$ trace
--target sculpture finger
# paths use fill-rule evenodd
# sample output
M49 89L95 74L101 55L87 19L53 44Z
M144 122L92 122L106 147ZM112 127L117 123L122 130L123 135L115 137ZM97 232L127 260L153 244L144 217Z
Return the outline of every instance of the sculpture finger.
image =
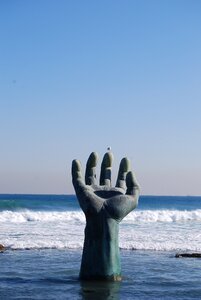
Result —
M96 180L96 167L98 159L98 156L96 152L92 152L89 157L86 165L85 179L85 183L88 185L90 185L95 184Z
M126 184L125 179L126 181L126 176L130 168L130 163L128 159L127 158L123 158L120 163L118 175L117 179L116 186L117 187L121 188L126 189Z
M106 152L103 158L103 160L101 166L100 182L100 186L101 185L111 186L111 170L113 159L113 154L110 152Z
M72 175L72 181L75 188L75 190L77 186L83 186L84 184L84 182L82 176L81 169L81 165L79 161L77 160L73 160L72 163L72 171L71 169Z
M126 194L129 195L134 195L134 196L138 194L139 194L139 192L140 188L134 173L130 171L127 174L126 179L126 183L127 189Z

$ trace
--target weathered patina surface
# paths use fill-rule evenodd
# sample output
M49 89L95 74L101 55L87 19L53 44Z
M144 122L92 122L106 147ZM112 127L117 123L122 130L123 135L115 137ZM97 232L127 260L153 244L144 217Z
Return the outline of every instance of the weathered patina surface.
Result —
M81 163L77 160L73 160L72 165L72 179L74 187L80 206L85 214L86 218L85 238L84 243L82 259L80 271L80 279L88 280L91 279L121 281L121 269L118 237L119 231L119 224L122 219L137 206L139 195L139 186L136 180L134 173L130 171L130 165L127 158L122 158L120 165L116 184L115 188L111 186L111 170L113 158L112 152L108 151L104 156L101 167L100 181L97 185L96 174L96 168L98 157L96 153L92 152L86 164L85 180L83 179L81 171Z

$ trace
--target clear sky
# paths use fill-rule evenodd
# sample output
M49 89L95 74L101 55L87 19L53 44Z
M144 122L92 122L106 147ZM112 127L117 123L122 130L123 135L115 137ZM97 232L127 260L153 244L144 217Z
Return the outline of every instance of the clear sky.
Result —
M75 158L80 159L84 167L89 154L93 151L98 151L101 160L108 146L111 146L115 157L113 172L114 182L121 157L128 156L141 186L141 194L166 195L201 195L201 1L197 0L85 0L0 0L0 193L46 193L69 194L74 193L71 181L71 161Z

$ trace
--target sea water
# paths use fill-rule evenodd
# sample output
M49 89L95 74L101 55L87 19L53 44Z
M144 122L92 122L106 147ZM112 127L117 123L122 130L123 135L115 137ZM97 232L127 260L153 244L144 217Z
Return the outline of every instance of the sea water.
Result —
M4 253L0 253L0 299L201 299L201 259L187 258L175 258L175 253L192 252L201 252L201 197L178 197L140 196L138 208L132 212L120 223L119 244L120 248L123 280L121 283L87 283L79 282L78 277L84 237L85 217L79 206L77 199L74 195L0 195L0 241L7 249Z

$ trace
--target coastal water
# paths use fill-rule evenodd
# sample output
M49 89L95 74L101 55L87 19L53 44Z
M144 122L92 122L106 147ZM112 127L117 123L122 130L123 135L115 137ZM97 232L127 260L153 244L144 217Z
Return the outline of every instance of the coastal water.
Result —
M175 253L186 252L201 252L201 197L169 197L141 196L138 208L127 216L120 225L119 245L120 243L123 281L119 283L94 283L79 282L78 277L84 234L85 218L74 195L0 195L0 241L7 249L4 253L0 253L0 299L201 299L201 259L189 258L175 258Z

